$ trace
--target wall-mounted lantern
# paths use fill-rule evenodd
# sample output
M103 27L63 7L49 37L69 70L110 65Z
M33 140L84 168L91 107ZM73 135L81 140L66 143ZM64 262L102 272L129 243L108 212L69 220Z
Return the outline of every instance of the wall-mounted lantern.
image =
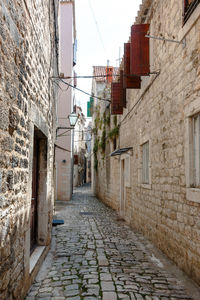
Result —
M74 129L74 128L76 124L78 119L78 115L74 112L72 112L69 116L68 114L69 124L70 122L70 127L57 127L56 132L56 136L57 138L57 133L59 129L66 129L70 130ZM60 136L62 136L61 134Z

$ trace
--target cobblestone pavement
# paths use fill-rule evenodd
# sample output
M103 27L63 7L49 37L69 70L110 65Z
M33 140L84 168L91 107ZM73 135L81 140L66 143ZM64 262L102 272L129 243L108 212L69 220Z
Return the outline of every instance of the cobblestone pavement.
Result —
M151 300L200 299L200 293L198 287L193 284L187 277L167 260L159 251L154 248L150 242L141 235L132 231L126 223L121 220L116 213L97 200L90 191L88 186L86 186L75 190L72 200L66 203L62 202L58 202L56 212L56 218L64 218L65 224L53 228L53 240L51 249L37 277L30 290L26 300L38 299L77 300L81 299L90 300L96 299L111 300L119 299L142 300Z

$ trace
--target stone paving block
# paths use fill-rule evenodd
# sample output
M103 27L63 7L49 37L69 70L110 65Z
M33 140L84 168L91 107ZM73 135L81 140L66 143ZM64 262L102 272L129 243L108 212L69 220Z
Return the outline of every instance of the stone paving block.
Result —
M140 294L134 294L134 295L136 298L136 300L144 300L143 296Z
M108 260L105 258L98 258L98 265L101 266L108 266L109 264Z
M100 273L100 279L103 281L112 281L112 277L111 274L106 273L102 273L101 275Z
M99 281L98 277L97 279L88 279L88 284L95 284L99 282Z
M36 296L38 294L39 290L37 289L35 290L33 290L29 292L29 296Z
M52 291L52 287L43 287L45 288L40 288L39 291L39 293L47 293Z
M83 297L84 295L87 296L95 296L93 295L98 296L99 294L99 288L97 289L88 289L87 292L83 293Z
M102 300L117 300L117 294L114 292L103 292L103 295Z
M87 296L83 298L85 299L83 300L92 300L101 299L98 297Z
M77 296L79 294L79 290L78 289L76 290L66 290L65 289L64 294L66 297L73 296Z
M80 296L77 296L73 297L67 297L67 300L80 300L81 299ZM64 299L66 299L65 297Z
M53 287L52 296L57 297L63 297L64 295L64 291L63 287L55 287L54 289Z
M68 285L64 288L67 290L78 290L79 289L79 285L77 284L72 284Z
M112 281L101 281L101 285L102 291L114 291L115 289L115 287Z
M129 295L126 294L121 294L119 293L117 295L119 299L123 299L123 300L130 300L130 298ZM135 298L133 298L135 300ZM132 299L131 300L132 300Z
M54 287L64 286L63 285L63 281L53 281L55 282L51 282L51 286ZM70 281L70 283L71 283L71 282Z

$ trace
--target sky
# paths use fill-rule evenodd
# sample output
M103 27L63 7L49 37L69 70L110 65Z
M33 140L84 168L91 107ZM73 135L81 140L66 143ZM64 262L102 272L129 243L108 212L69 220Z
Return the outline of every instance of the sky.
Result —
M142 0L75 0L76 29L78 46L77 51L77 63L75 70L78 76L92 75L92 66L107 66L107 60L109 60L109 65L115 67L119 65L119 57L124 55L123 54L124 43L127 42L130 36L130 26L134 23L136 15ZM89 101L89 96L88 96L76 91L76 103L81 106L85 115L87 111L87 101ZM91 86L92 82L91 79L77 79L77 87L91 94Z

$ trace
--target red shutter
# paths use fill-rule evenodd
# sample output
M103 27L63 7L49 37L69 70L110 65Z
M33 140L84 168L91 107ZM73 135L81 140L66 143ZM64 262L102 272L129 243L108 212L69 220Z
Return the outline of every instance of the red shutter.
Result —
M113 82L111 85L111 113L112 115L123 114L123 104L121 94L121 86L120 82Z
M145 37L149 29L149 24L136 24L138 25L133 25L131 28L131 39L130 60L130 70L132 75L134 74L136 75L145 76L149 75L150 71L149 60L149 38Z
M112 83L113 69L113 67L106 67L107 82L110 83Z
M124 74L123 70L120 70L120 94L121 102L123 105L123 107L126 107L126 89L124 87Z
M140 89L141 87L141 78L138 76L133 76L135 75L130 76L128 75L131 75L130 70L130 48L131 44L129 43L125 43L124 46L124 74L123 85L126 90L126 88L131 89Z

